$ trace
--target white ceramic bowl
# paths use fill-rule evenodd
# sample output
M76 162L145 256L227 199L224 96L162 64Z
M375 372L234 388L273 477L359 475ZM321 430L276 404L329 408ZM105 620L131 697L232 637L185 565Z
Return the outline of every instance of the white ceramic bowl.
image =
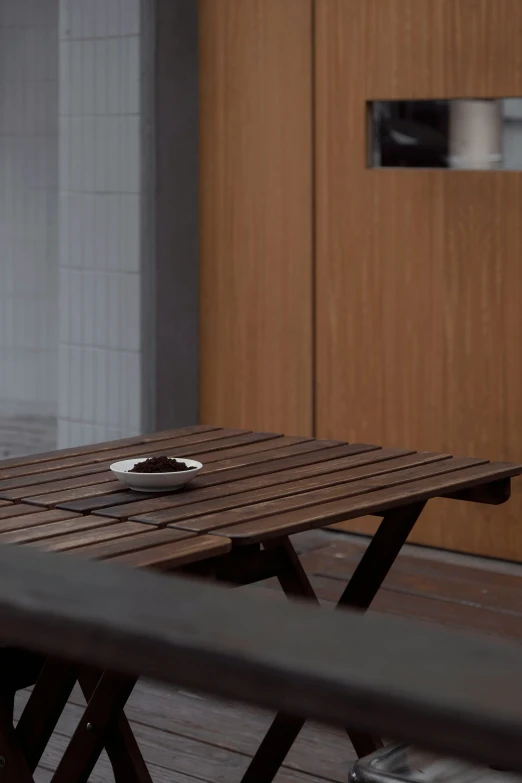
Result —
M111 471L124 483L131 489L141 492L164 492L177 490L184 486L193 479L203 466L200 462L189 459L175 457L179 461L183 462L192 469L184 471L163 473L140 473L130 472L135 465L146 460L147 457L125 460L114 463L110 466Z

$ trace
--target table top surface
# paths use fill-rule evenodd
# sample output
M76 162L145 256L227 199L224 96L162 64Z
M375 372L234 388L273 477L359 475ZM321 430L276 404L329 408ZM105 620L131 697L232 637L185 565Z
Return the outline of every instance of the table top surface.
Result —
M95 559L113 559L138 567L172 568L227 553L233 545L252 544L368 514L384 514L387 510L438 497L455 496L484 486L508 486L510 477L522 474L522 465L402 449L219 428L201 425L111 442L0 461L0 543L30 544L53 551L73 551ZM116 460L161 454L195 458L205 466L189 486L175 493L141 494L123 487L108 468Z

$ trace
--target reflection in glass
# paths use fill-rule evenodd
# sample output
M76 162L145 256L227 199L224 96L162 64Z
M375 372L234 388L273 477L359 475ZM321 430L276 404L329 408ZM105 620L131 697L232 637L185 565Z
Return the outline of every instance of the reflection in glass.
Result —
M369 115L371 126L371 146L369 158L371 167L445 168L464 169L522 169L522 99L511 98L498 100L468 100L375 101L369 104Z

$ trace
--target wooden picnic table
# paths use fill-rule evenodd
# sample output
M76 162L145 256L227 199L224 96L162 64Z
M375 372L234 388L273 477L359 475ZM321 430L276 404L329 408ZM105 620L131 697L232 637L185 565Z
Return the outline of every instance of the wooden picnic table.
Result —
M443 497L497 505L509 499L511 478L522 473L521 465L394 448L198 426L0 462L0 543L23 544L58 552L71 552L91 559L109 560L137 568L183 571L234 585L245 585L276 576L286 594L318 600L288 536L370 513L383 519L337 604L367 610L429 498ZM107 671L99 676L49 659L43 668L14 735L7 708L0 717L0 730L27 773L20 783L29 782L77 678L89 703L85 712L53 779L56 783L86 781L103 747L108 750L118 782L150 783L150 777L122 710L136 681ZM190 457L203 462L204 469L187 488L176 493L142 494L124 488L109 472L110 463L122 459L162 454ZM303 718L279 713L245 775L244 783L270 783L304 724ZM353 728L347 730L359 757L379 748L379 740Z

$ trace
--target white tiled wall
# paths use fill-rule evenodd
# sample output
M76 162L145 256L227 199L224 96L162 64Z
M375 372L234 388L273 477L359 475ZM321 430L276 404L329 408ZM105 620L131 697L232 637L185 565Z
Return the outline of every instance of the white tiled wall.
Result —
M60 172L59 183L60 267L60 317L58 430L60 446L64 447L139 433L141 424L140 293L140 223L142 192L141 169L140 0L60 0L60 79L59 106Z
M0 416L16 417L24 413L47 416L56 415L57 391L58 319L57 183L58 179L58 0L0 0L0 384Z

